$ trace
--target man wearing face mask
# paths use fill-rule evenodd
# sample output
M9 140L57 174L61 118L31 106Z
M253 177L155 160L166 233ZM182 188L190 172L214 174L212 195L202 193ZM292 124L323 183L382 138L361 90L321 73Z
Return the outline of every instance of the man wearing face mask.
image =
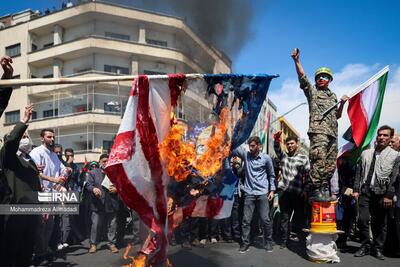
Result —
M51 129L43 129L40 134L42 143L42 145L35 148L29 154L40 170L40 175L42 187L45 192L55 192L65 190L63 186L71 170L70 168L64 166L54 151L55 139L54 131ZM41 262L45 257L51 257L52 252L49 248L49 243L54 227L54 215L46 215L40 227L39 233L37 237L38 239L36 243L35 254L37 262Z
M310 141L310 150L309 154L310 160L310 175L313 185L313 199L316 201L331 201L330 192L330 180L334 173L336 166L338 126L337 120L341 117L343 107L345 103L349 98L345 95L342 97L338 108L332 109L326 114L323 113L337 102L337 96L329 89L329 85L333 78L332 72L329 68L323 67L318 69L315 73L315 86L309 81L301 64L299 59L300 51L296 47L291 55L295 64L296 70L300 84L300 88L303 90L309 105L309 127L308 134Z
M26 132L28 122L32 113L33 107L34 106L30 105L25 108L24 116L22 120L16 124L14 128L9 134L5 136L5 142L0 151L0 159L2 163L4 176L7 180L11 193L8 197L8 203L15 204L33 204L37 203L37 192L41 190L39 172L35 164L29 155L32 146L32 142ZM0 245L1 264L5 266L29 266L33 253L35 237L35 231L39 225L40 216L36 215L11 215L6 218L4 235L1 236Z

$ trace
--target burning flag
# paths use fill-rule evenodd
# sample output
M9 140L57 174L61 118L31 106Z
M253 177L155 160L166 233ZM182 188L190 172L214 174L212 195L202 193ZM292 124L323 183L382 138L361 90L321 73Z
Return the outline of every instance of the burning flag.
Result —
M127 206L135 210L144 224L148 226L152 235L141 251L142 255L148 255L150 265L166 263L168 223L167 202L167 188L170 176L177 181L184 181L193 172L204 180L202 184L207 185L209 176L213 176L221 167L224 159L229 153L229 149L234 149L243 143L249 136L256 120L267 93L270 81L277 76L261 75L255 76L233 75L191 75L174 74L166 76L150 76L140 75L134 81L123 119L111 151L106 173L117 189L120 196ZM190 88L197 92L197 97L203 92L216 95L217 99L214 111L220 118L214 126L214 131L203 155L196 155L195 144L187 145L181 142L180 137L184 135L185 130L171 125L171 114L178 102L178 98L185 92L186 88ZM227 135L227 121L226 117L229 112L226 108L228 96L232 90L235 97L233 103L238 100L242 114L235 126L230 143ZM231 190L221 190L223 198L216 198L215 206L221 209L223 205L223 200ZM229 178L230 185L234 184Z

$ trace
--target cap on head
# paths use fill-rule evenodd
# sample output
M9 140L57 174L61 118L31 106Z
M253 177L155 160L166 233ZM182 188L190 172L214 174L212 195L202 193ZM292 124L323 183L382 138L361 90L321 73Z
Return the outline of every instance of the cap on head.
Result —
M98 168L99 168L99 163L96 161L91 161L89 164L90 167L94 166Z
M333 78L333 74L330 68L326 67L321 67L317 69L315 73L315 78L320 74L325 74L329 75L331 79L330 79L332 82Z

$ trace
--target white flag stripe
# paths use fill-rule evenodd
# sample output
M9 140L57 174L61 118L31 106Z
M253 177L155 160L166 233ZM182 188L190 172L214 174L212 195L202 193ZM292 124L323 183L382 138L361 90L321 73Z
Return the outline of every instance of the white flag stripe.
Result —
M152 208L155 215L158 216L156 208L156 196L154 193L154 184L152 178L149 164L144 155L140 141L139 136L135 134L136 150L130 160L122 163L124 169L127 176L140 195L147 201L148 205Z
M130 96L127 103L125 112L119 129L118 132L119 133L135 130L136 128L136 117L137 111L136 113L137 101L137 96ZM134 82L137 83L136 79Z
M171 103L170 92L168 84L168 80L158 80L149 80L149 99L150 113L157 132L158 142L161 143L169 131L170 127L170 115L172 110Z
M379 85L379 81L381 80L377 80L368 87L362 92L362 105L366 113L368 126L370 123L376 109L377 101L378 103Z

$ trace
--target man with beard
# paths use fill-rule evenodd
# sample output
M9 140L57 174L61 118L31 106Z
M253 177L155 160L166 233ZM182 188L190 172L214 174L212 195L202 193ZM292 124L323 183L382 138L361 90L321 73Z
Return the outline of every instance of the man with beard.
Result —
M41 191L39 172L35 164L30 157L29 153L32 147L32 143L26 131L28 124L34 106L30 105L25 108L24 116L22 120L16 124L14 128L5 138L4 144L0 151L0 158L3 168L3 174L6 179L10 189L10 194L7 202L11 204L33 204L37 203L37 192ZM31 261L34 247L35 236L35 232L39 224L40 216L36 215L8 215L6 219L4 235L1 236L0 243L0 253L1 257L0 262L5 266L29 266Z
M244 148L246 147L241 146L232 151L232 156L237 156L243 161L244 165L245 178L243 186L243 192L244 202L242 228L242 243L239 250L240 253L244 253L249 250L250 242L250 236L251 222L255 208L257 207L264 233L264 247L268 253L273 251L272 232L272 223L269 214L269 202L273 200L275 189L275 175L271 157L261 151L262 147L261 141L258 136L253 136L248 139L249 152Z
M55 137L53 129L43 129L40 134L42 145L35 148L29 154L38 167L40 171L41 184L44 192L57 192L65 190L63 186L71 169L63 165L56 154L54 153ZM54 215L44 215L43 221L39 228L35 250L36 252L35 256L37 261L40 262L47 256L53 254L48 249L51 236L53 232L54 224Z
M388 209L393 207L393 198L395 194L394 183L398 173L399 159L399 153L389 146L393 131L391 127L384 125L379 128L377 132L376 147L364 150L361 155L360 162L357 167L353 191L353 197L358 200L359 210L359 223L361 247L353 256L360 257L370 254L371 244L373 255L378 259L383 260L382 248L386 238ZM370 241L370 223L371 221L372 239L372 245Z
M298 140L296 137L289 136L285 141L288 152L287 154L283 152L280 146L280 141L282 130L274 134L274 149L276 154L279 159L282 172L282 179L278 182L279 196L279 205L281 213L281 221L282 239L281 248L286 248L289 238L290 228L289 219L293 211L298 232L302 230L304 222L304 190L305 184L304 180L310 168L308 156L299 151Z
M90 208L92 212L91 218L92 224L90 235L90 244L89 253L95 253L97 250L97 245L102 234L103 225L107 232L108 246L112 253L119 253L116 244L117 214L119 206L117 190L115 186L110 183L109 184L108 188L104 186L103 181L106 176L104 170L107 164L109 158L108 154L101 154L99 160L100 168L95 168L89 171L87 175L87 181L86 188L90 194Z
M316 201L322 201L324 202L331 201L330 186L330 180L333 175L336 168L338 125L337 121L341 116L343 106L348 99L347 95L342 97L338 108L331 109L325 114L323 113L337 103L337 96L329 89L329 85L333 78L332 72L329 68L323 67L319 68L315 73L315 86L313 86L307 77L299 59L300 53L299 49L295 48L292 54L293 59L300 84L300 88L303 90L309 105L309 127L308 134L310 141L310 149L309 153L310 161L310 175L313 185L313 199Z

